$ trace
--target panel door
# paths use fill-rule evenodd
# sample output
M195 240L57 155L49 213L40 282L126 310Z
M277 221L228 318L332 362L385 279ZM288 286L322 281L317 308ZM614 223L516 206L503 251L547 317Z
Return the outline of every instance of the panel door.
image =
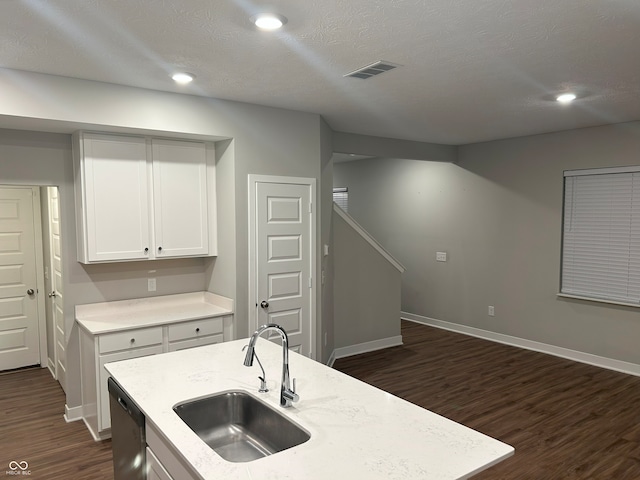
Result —
M208 234L207 186L206 167L206 152L204 143L153 139L152 144L154 191L155 254L157 258L167 257L207 255L209 239Z
M148 473L147 471L147 480L174 480L155 455L147 446L146 450L147 464Z
M0 370L12 369L40 363L39 329L37 301L35 238L33 211L34 191L30 188L0 188Z
M66 347L63 305L62 257L59 194L57 186L48 189L49 200L51 243L51 269L52 279L51 277L52 291L48 294L52 305L53 324L55 351L55 371L56 377L65 392L66 390Z
M257 251L256 262L258 325L273 323L283 326L289 337L289 347L295 351L309 356L311 348L311 326L310 201L310 185L270 183L256 183L256 247Z
M146 139L135 137L104 136L93 134L84 134L84 156L87 244L89 261L104 261L142 259L147 258L151 249L149 223L149 187L147 163Z

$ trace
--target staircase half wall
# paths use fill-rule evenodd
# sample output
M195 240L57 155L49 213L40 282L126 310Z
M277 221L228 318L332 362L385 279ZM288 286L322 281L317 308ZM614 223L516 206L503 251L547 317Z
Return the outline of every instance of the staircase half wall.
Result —
M365 352L402 344L400 328L401 302L401 276L405 268L344 211L334 204L332 219L334 260L334 336L335 347L334 358L340 358Z

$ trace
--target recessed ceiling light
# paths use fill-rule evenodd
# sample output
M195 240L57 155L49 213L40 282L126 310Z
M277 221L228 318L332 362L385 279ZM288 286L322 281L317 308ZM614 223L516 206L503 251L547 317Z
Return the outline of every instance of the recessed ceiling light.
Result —
M561 103L566 104L570 103L577 98L575 94L571 93L565 93L567 94L562 94L556 97L556 100Z
M187 84L194 80L195 76L195 75L189 73L183 72L173 73L172 78L176 83L183 84Z
M280 28L287 23L287 19L283 16L278 14L270 13L261 13L251 17L250 20L259 28L263 30L270 30L268 31L276 30Z

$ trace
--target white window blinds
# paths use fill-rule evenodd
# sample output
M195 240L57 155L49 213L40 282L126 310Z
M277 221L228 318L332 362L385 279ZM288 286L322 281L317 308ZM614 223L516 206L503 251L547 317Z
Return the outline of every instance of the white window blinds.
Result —
M564 220L563 235L561 293L622 303L640 303L640 172L634 171L620 172L618 168L597 170L565 172Z
M348 212L348 188L333 188L333 200L343 211Z

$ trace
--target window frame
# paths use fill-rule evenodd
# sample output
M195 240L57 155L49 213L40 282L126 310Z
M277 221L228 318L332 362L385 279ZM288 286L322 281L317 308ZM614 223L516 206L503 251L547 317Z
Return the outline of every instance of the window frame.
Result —
M568 209L567 198L567 177L581 177L602 175L623 174L631 174L631 191L632 195L629 204L630 213L629 242L631 244L633 225L640 226L640 210L635 213L636 218L633 222L633 194L638 193L640 196L640 181L634 191L633 178L633 174L640 174L640 166L622 166L620 167L609 167L574 170L567 170L563 172L562 216L561 251L560 252L560 266L559 287L557 296L577 299L609 304L621 305L635 307L640 307L640 297L638 301L622 300L603 293L601 296L575 293L569 293L563 290L565 286L565 250L567 242L567 232L565 231L567 223L566 218ZM570 206L573 214L576 205L574 200ZM628 260L630 265L631 252L629 253ZM631 282L627 280L627 290ZM640 268L637 273L640 275Z

